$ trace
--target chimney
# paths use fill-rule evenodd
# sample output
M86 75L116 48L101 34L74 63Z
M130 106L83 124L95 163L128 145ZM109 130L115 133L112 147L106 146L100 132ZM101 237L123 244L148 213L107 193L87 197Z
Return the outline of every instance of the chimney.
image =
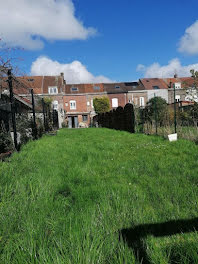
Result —
M178 76L175 72L174 77L175 78L179 77Z

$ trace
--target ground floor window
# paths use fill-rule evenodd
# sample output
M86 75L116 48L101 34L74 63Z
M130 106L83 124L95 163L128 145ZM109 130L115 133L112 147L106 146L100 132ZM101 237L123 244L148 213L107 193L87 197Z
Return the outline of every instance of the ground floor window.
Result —
M82 115L82 120L83 122L87 122L88 120L88 115Z
M113 98L112 101L112 107L118 107L118 98Z

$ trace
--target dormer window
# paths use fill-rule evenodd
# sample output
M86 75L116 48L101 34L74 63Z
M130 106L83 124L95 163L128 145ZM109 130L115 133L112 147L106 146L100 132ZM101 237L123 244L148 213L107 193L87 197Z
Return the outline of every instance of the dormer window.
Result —
M100 90L100 87L98 86L94 86L94 90Z
M120 86L115 86L115 89L120 89Z
M71 91L75 92L79 90L78 89L77 87L73 87L72 86Z
M33 82L35 80L33 79L27 79L28 82Z
M51 94L57 94L58 93L58 89L57 86L52 86L54 87L49 86L48 89L48 93Z
M159 86L153 86L153 89L158 90L156 89L160 89Z
M175 89L181 89L181 83L175 83Z

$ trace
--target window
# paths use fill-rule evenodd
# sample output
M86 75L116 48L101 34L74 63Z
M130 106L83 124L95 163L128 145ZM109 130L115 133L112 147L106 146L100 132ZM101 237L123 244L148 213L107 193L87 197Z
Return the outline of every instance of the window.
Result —
M121 87L119 86L115 86L115 89L119 89Z
M112 101L112 107L118 107L118 99L117 98L113 98Z
M53 101L53 108L54 110L58 110L58 101Z
M82 115L82 118L83 122L87 122L88 120L88 115Z
M27 78L28 82L33 82L35 80L33 79L28 79Z
M176 95L175 100L177 102L181 101L180 100L180 95Z
M181 89L181 83L175 83L175 89Z
M153 86L153 89L158 90L156 89L160 89L159 86Z
M140 107L143 107L144 105L144 97L140 97Z
M75 110L76 108L76 101L72 100L70 102L70 108L71 110Z
M98 86L94 86L94 90L100 90L100 87Z
M77 87L73 87L72 86L71 91L78 91L78 88Z
M90 106L90 102L88 100L87 105L88 106Z
M91 99L91 107L94 108L93 101L93 99Z
M57 94L58 92L58 90L56 86L52 87L49 86L48 89L48 93L51 94Z

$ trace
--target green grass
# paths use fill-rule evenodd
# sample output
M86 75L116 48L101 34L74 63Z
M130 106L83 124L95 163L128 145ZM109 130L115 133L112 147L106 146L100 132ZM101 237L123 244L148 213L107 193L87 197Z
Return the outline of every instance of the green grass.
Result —
M102 263L106 264L137 263L134 252L124 241L119 239L119 230L126 228L131 228L141 224L160 223L170 220L192 219L198 216L198 147L193 142L182 140L171 143L159 137L136 134L105 129L98 129L70 130L64 129L59 131L57 136L45 136L40 140L29 143L23 147L21 152L13 155L9 162L0 163L0 263L5 264L13 263L22 264L27 263L52 264L89 264ZM198 263L198 232L191 232L162 237L147 236L144 240L146 251L151 263L182 263L186 264Z

